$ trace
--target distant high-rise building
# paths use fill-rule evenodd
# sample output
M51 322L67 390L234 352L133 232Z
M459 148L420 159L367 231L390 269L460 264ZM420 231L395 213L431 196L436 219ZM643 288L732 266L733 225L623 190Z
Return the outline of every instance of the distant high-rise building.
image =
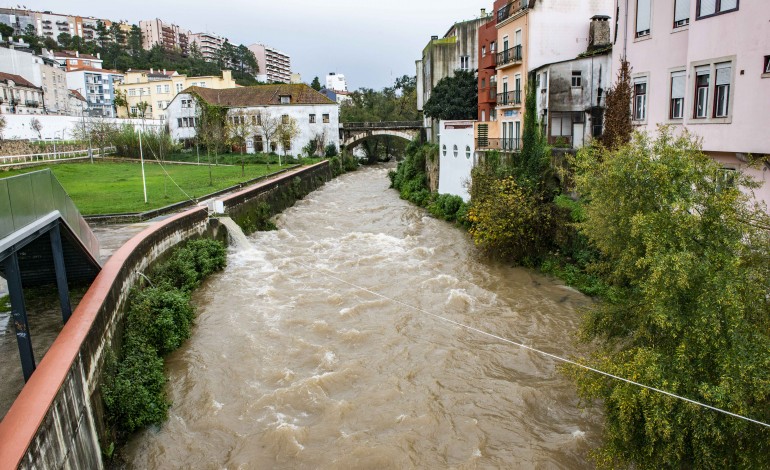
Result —
M347 92L348 90L347 83L344 75L332 72L327 75L326 80L326 88L332 90L336 92Z
M22 35L29 25L33 26L37 35L46 38L57 40L60 34L65 33L71 36L77 36L89 41L97 40L97 28L98 22L102 22L108 28L112 24L111 20L54 13L47 11L42 12L24 9L0 8L0 22L14 28L14 35Z
M259 68L259 74L257 78L262 81L269 82L290 83L292 74L291 69L290 56L276 49L260 44L254 44L248 47L255 55Z
M189 48L191 32L173 24L165 23L161 20L157 19L140 21L139 26L142 32L142 45L145 50L149 50L158 45L167 50L179 50L185 55L189 53Z
M224 38L208 33L196 33L190 35L190 44L195 44L205 60L210 61L215 61L220 50L225 40Z

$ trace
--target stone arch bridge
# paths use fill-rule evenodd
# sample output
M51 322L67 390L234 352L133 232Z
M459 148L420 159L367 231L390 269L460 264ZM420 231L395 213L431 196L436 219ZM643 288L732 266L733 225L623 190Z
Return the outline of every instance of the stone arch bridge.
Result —
M418 138L422 141L425 141L426 135L425 127L421 121L401 121L399 122L371 122L341 123L340 128L340 141L343 148L354 148L361 142L367 138L374 136L386 136L399 137L410 141Z

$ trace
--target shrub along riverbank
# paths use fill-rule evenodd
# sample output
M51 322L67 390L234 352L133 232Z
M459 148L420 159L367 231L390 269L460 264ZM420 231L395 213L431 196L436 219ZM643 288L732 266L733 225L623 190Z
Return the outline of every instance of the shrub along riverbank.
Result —
M226 263L226 249L223 243L207 239L192 240L176 249L167 260L154 267L147 280L147 285L135 288L129 296L120 351L117 356L108 352L102 386L102 396L104 401L108 428L113 430L114 444L104 451L109 459L112 455L115 443L123 443L130 434L148 425L159 424L165 421L170 404L165 392L164 356L176 350L190 335L195 315L190 296L206 277L224 268Z
M542 135L525 124L524 151L506 158L489 152L472 172L471 199L465 223L476 245L488 255L556 275L570 285L601 300L586 314L578 340L592 343L596 351L582 361L603 371L766 423L770 421L770 242L770 216L750 195L757 184L740 172L723 170L720 164L703 154L696 139L688 135L675 137L665 127L653 138L641 134L611 150L603 147L585 148L569 161L570 172L559 179ZM656 393L579 368L565 368L585 400L602 400L605 411L604 443L591 454L599 468L770 468L770 431L760 425ZM424 159L436 150L431 147L413 148L390 179L403 198L428 208L441 197L427 192ZM575 181L564 194L562 181Z

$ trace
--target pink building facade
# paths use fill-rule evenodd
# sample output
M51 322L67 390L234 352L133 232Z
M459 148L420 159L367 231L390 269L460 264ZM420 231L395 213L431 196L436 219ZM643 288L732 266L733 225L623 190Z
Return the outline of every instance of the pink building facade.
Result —
M671 125L688 131L702 139L703 150L726 168L745 171L763 184L754 194L770 208L770 164L757 169L749 168L746 162L748 156L770 156L770 117L766 114L770 100L770 1L734 0L616 0L617 15L613 54L613 82L625 55L632 68L632 113L634 125L640 130L654 131L659 124Z

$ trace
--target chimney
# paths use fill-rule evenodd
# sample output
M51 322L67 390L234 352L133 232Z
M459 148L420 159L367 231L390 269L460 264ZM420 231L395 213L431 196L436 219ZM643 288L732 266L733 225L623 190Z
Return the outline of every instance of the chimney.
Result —
M434 35L432 36L431 37L432 42L434 40L438 40L438 36L437 35Z
M167 71L164 67L163 71L163 75L167 75Z
M486 12L486 8L482 8L481 11L481 18L483 18L487 16Z
M76 50L75 53L76 57L80 58L79 57L79 51Z
M597 15L591 18L589 33L589 40L588 51L591 51L611 45L609 16L603 15Z
M100 58L100 52L97 52L97 55L96 55L99 60Z
M153 68L150 68L150 74L153 74L154 72Z

